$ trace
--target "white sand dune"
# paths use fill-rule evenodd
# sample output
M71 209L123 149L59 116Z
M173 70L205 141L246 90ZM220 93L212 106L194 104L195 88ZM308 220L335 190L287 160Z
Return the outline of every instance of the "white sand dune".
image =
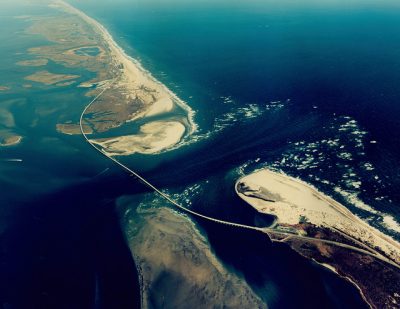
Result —
M161 115L169 112L173 110L174 106L174 104L172 100L169 96L165 96L160 98L156 101L150 105L143 111L142 112L137 114L131 119L128 121L135 121L139 119L149 117Z
M150 107L145 114L146 117L155 116L161 114L166 113L172 110L174 106L173 102L170 97L164 97L162 98L161 98L150 106Z

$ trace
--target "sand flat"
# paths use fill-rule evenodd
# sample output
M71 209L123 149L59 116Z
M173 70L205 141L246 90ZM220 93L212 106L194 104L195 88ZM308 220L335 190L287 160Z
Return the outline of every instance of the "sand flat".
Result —
M25 77L24 79L27 80L36 82L48 85L51 85L56 84L60 82L64 82L81 77L79 75L67 74L57 74L49 72L50 71L42 70L44 71L39 71L31 75Z
M148 154L156 154L177 144L181 139L185 133L186 128L183 124L177 121L155 121L144 124L140 128L139 134L120 136L114 138L100 139L96 139L90 140L94 143L101 146L108 155L130 155L135 153Z

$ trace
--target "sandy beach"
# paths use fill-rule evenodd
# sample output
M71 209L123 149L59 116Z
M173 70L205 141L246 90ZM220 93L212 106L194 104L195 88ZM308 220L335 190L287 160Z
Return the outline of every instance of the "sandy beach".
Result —
M141 133L135 137L133 136L114 137L110 139L108 145L112 144L117 147L119 154L130 154L136 152L150 154L159 152L175 146L186 136L190 135L198 129L193 120L194 112L191 108L164 85L158 81L147 71L142 67L140 63L127 55L124 51L114 40L105 27L92 18L65 2L60 0L53 3L65 11L69 13L77 15L90 25L99 34L106 45L111 56L112 67L117 70L116 82L113 85L111 90L116 90L123 94L127 103L140 100L143 104L139 112L134 113L127 121L134 121L140 119L146 119L153 116L168 115L173 110L175 106L178 106L186 112L187 117L180 122L180 125L175 125L176 130L172 130L170 124L165 126L157 127L153 125L144 126L145 134ZM158 144L145 150L142 146L137 147L141 138L148 138L151 136L152 145ZM169 129L160 135L162 128ZM123 145L127 146L126 150L122 149ZM129 142L134 142L135 145L129 145ZM116 154L112 150L109 154ZM140 143L144 145L144 140ZM173 121L177 122L176 117Z
M385 254L398 263L400 262L400 244L376 229L372 227L350 212L346 207L329 197L320 192L308 184L298 179L266 169L264 169L243 177L237 182L247 187L245 195L237 191L240 197L260 212L270 214L275 216L279 224L295 225L305 221L309 222L317 226L334 228L366 244L372 248L379 247Z

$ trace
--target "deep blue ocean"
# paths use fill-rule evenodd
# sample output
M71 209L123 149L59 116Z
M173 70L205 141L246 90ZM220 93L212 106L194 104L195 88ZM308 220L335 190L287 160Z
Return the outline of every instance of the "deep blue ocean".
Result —
M343 203L371 224L400 240L400 195L397 189L400 184L400 170L398 164L400 156L400 89L398 85L400 78L400 5L393 1L328 1L303 1L303 5L295 1L155 1L120 1L112 2L70 1L104 24L127 53L138 60L158 79L167 85L196 111L195 119L200 129L193 142L172 154L165 154L164 164L153 172L161 178L177 169L173 159L178 157L183 183L194 182L224 169L251 169L268 166L302 178Z
M105 25L128 54L137 59L158 79L164 83L195 110L199 131L188 145L156 158L135 156L121 159L129 165L143 171L153 182L162 187L183 203L203 213L238 222L255 224L254 213L233 194L233 183L241 175L262 167L270 167L303 179L344 204L369 223L395 238L400 239L400 196L397 189L400 184L399 158L400 98L400 5L395 2L343 1L305 1L301 4L295 1L125 1L75 2L76 5ZM292 255L283 249L270 250L254 235L229 241L230 233L201 222L219 258L245 276L252 285L272 308L307 307L362 307L356 292L345 283L339 283L326 272L309 268L299 259L281 262ZM317 298L310 290L318 291ZM248 244L254 236L254 243Z
M368 223L400 241L400 147L400 4L396 1L331 0L327 1L190 0L68 0L104 25L122 48L196 111L195 120L200 129L181 148L156 156L132 156L120 160L141 173L182 203L205 214L246 224L265 224L267 218L260 218L235 195L233 186L238 177L259 168L268 167L301 178L342 203ZM83 292L73 297L75 301L88 304L96 298L96 292L84 294L93 273L102 278L102 298L112 308L128 304L131 282L135 275L133 263L128 257L118 226L120 217L112 211L115 199L123 195L133 196L130 208L135 208L144 188L95 153L78 137L65 137L51 131L58 119L52 119L32 129L26 115L16 121L32 138L18 148L2 152L8 157L22 157L31 168L23 170L0 164L7 190L2 196L5 203L16 205L28 201L11 236L4 236L10 248L16 243L33 244L28 248L21 246L13 254L37 256L28 260L24 269L18 275L29 295L40 294L43 299L60 297L48 287L56 270L68 277L66 290L60 295L72 294L78 277ZM365 308L356 289L330 272L311 263L284 246L271 246L264 237L250 233L238 233L204 222L197 222L220 260L243 277L272 308ZM69 100L81 100L82 104L74 106L76 116L84 105L83 91L67 89L62 93L65 111ZM50 101L51 96L45 91L32 94L25 90L20 97L29 97L28 106ZM33 291L28 282L37 282L36 276L40 269L45 269L44 284ZM120 266L112 276L106 271L116 260ZM109 166L111 170L100 177L91 177ZM63 257L67 250L80 252L78 256ZM122 290L119 300L113 297L113 288ZM24 210L46 205L29 213ZM10 270L6 278L17 278ZM42 159L45 152L49 155L46 161ZM68 169L64 160L68 154ZM15 178L9 181L11 170ZM25 188L25 194L15 195ZM66 262L66 274L61 272Z

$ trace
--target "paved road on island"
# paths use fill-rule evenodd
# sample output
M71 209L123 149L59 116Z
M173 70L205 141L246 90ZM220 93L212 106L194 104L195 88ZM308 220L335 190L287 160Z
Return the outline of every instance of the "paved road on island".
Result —
M268 235L271 241L284 243L291 239L296 239L311 243L322 243L344 248L368 255L387 263L399 269L400 269L400 265L389 259L375 250L358 241L349 236L344 234L344 235L366 249L363 249L346 244L334 241L293 234L266 227L260 228L262 227L251 226L222 220L205 215L194 211L181 205L168 195L156 187L136 172L113 157L109 155L104 151L91 142L84 131L83 126L84 116L89 107L107 90L117 81L117 78L110 81L108 85L104 87L100 93L85 107L81 114L79 123L81 132L86 141L97 151L107 158L112 161L133 176L140 180L145 185L153 190L168 202L184 212L194 216L200 218L217 223L242 229L257 231L262 232ZM279 239L274 239L274 236L283 237ZM141 273L138 268L139 275ZM143 287L141 286L141 292Z

